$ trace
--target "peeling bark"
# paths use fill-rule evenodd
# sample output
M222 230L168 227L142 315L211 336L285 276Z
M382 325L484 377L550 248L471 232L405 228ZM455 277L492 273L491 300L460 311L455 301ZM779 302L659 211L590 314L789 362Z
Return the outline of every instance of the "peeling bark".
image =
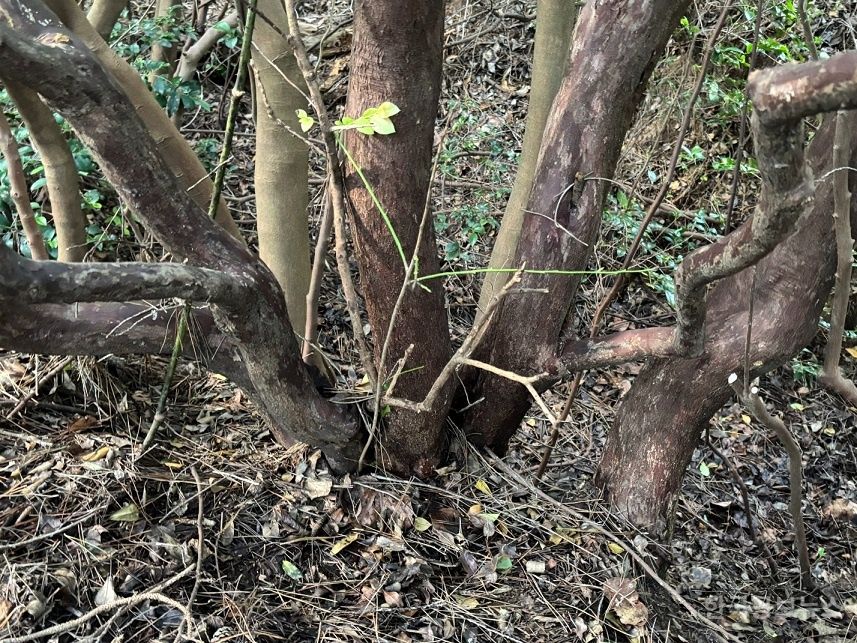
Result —
M709 310L705 326L705 351L700 357L655 359L644 367L621 404L595 479L613 507L638 525L659 525L670 499L679 488L686 468L708 420L732 397L727 380L730 373L742 370L752 270L746 270L714 284L708 297ZM757 265L751 360L754 377L781 365L815 336L819 317L831 287L836 263L832 227L832 176L818 185L811 211L799 221L795 232ZM828 122L814 139L808 152L808 161L818 176L831 165L832 127ZM749 237L751 220L731 234Z
M565 77L557 93L547 124L514 264L532 269L584 270L597 237L607 183L587 177L612 178L625 135L642 98L649 75L689 2L682 0L611 0L586 4L581 10ZM556 354L564 321L574 300L581 277L525 274L521 288L548 290L547 294L529 292L508 297L500 310L491 333L475 358L518 373L531 373ZM467 433L475 441L503 452L531 402L524 387L481 371L464 376L470 400L484 398L483 402L472 407L463 420Z

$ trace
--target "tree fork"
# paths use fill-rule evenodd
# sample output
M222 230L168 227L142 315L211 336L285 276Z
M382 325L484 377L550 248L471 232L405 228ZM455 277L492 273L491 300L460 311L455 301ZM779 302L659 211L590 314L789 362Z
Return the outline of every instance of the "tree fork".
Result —
M625 135L643 96L648 78L688 3L684 0L610 0L599 3L587 3L581 10L563 80L557 92L546 125L533 186L526 209L514 264L537 268L584 271L598 233L606 189L606 181L586 181L587 177L612 178ZM547 289L550 294L531 293L506 299L499 311L493 328L476 357L506 370L522 373L533 372L557 354L562 328L576 294L581 277L526 274L521 289ZM480 371L463 376L469 399L485 399L470 409L462 420L469 437L502 453L531 403L527 391L519 385Z
M305 368L289 320L281 290L268 269L242 245L216 224L193 202L158 153L155 144L132 105L80 40L60 25L38 0L28 0L25 7L3 0L0 9L14 28L0 22L0 63L19 81L35 90L64 115L96 157L106 177L164 247L177 256L201 266L223 270L239 282L244 290L241 300L223 302L213 310L216 323L223 332L234 337L263 411L272 422L273 434L286 442L289 437L313 443L324 449L333 466L343 469L354 466L359 453L358 428L353 416L319 396Z
M732 397L727 377L743 364L748 308L742 303L748 301L752 280L750 269L717 282L708 296L708 311L705 324L705 351L700 357L676 357L651 360L641 371L618 409L595 480L612 506L635 523L660 528L670 499L679 490L686 467L710 418ZM755 377L780 365L811 340L817 331L817 322L833 281L835 267L834 240L831 214L833 203L832 177L818 185L810 213L801 219L795 232L756 265L757 279L753 324L753 345L749 356ZM818 176L829 165L834 129L827 121L811 142L807 155L808 163ZM852 197L851 208L857 208L857 200ZM857 155L852 155L852 164L857 162ZM742 228L753 226L750 220Z

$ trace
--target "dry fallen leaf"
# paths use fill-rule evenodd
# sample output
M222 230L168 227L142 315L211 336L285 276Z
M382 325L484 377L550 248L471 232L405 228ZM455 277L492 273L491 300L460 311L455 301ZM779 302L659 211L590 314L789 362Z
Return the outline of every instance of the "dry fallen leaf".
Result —
M105 580L102 586L98 591L94 599L95 606L101 606L115 601L117 597L113 584L112 577L108 576Z
M9 619L9 616L11 612L13 607L12 603L4 598L0 598L0 629L5 629Z
M94 462L99 461L103 459L108 455L110 451L110 446L105 445L94 451L86 454L81 457L82 462Z
M821 512L825 517L836 520L848 520L853 522L857 522L857 504L853 501L842 498L837 498Z
M635 627L640 627L646 623L648 616L648 609L641 601L636 590L636 582L630 579L619 577L614 577L606 580L602 588L605 596L608 600L612 610L623 624Z
M138 507L133 503L126 503L124 506L110 515L108 519L119 522L135 522L140 519L140 515Z
M332 479L328 478L307 478L305 481L304 487L307 494L310 499L315 499L327 496L331 491L333 483Z
M330 554L334 556L338 555L342 551L351 544L357 540L359 536L359 532L353 531L345 537L334 543L330 549Z

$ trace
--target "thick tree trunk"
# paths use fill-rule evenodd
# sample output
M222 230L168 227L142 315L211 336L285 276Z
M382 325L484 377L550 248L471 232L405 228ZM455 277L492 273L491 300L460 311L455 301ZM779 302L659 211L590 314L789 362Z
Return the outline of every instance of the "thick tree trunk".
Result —
M257 20L253 35L253 56L256 108L256 147L254 181L256 197L258 240L260 257L272 271L283 289L293 329L304 333L306 314L306 295L309 287L310 261L308 221L308 149L307 144L285 130L277 121L285 122L296 131L300 131L295 109L307 109L305 96L297 88L304 84L290 46L281 33L288 33L288 24L282 3L278 0L260 0L258 10L267 20Z
M608 501L620 512L638 525L657 526L673 494L679 489L687 465L708 421L733 395L727 379L732 372L742 373L752 272L752 268L716 283L708 297L705 352L700 358L671 358L654 360L645 366L620 406L596 478ZM832 217L832 176L819 184L811 212L800 221L794 234L754 268L757 272L750 361L755 376L782 364L815 336L819 317L832 285L836 263ZM833 134L832 119L828 120L811 144L807 158L817 177L829 166ZM752 223L748 222L732 234L744 234Z
M440 89L444 0L363 0L357 3L346 114L356 118L366 109L390 100L402 110L395 118L396 133L389 136L367 136L351 130L345 138L346 147L362 169L376 195L389 214L408 261L415 247L429 187L433 135ZM382 218L352 166L348 165L346 183L354 212L353 229L362 287L373 337L377 364L380 360L391 317L405 274L404 264ZM385 363L378 368L386 378L411 344L415 346L396 388L396 395L420 402L451 355L443 288L435 284L430 293L419 287L408 289L395 321ZM382 464L401 474L429 475L442 456L444 421L448 411L451 384L442 395L435 412L419 414L395 408L387 417L387 426L380 450ZM419 273L423 275L440 270L432 223L430 218L419 249Z
M546 127L539 159L514 262L515 267L526 263L527 269L584 271L597 236L608 183L594 178L609 178L613 175L623 141L644 93L647 79L689 2L685 0L609 0L585 5L580 14L565 77L557 93ZM557 352L561 331L581 277L526 274L520 287L547 290L547 294L532 291L507 297L495 319L491 332L476 355L478 359L510 371L530 375ZM485 399L471 409L463 420L467 431L473 440L503 452L532 401L523 386L481 371L464 376L470 399Z
M577 3L566 0L539 0L536 13L536 27L529 99L524 139L514 183L491 254L488 269L512 268L525 211L532 187L538 157L547 118L558 88L565 74L565 63L578 11ZM485 276L480 294L476 321L510 277L510 273L489 272Z

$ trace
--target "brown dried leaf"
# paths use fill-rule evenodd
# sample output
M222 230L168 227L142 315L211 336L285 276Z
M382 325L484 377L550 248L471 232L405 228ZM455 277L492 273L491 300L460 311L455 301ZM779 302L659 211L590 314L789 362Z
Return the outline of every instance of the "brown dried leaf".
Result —
M623 624L635 627L640 627L646 623L648 616L648 609L641 601L636 590L636 582L630 579L619 577L613 577L605 581L602 588L605 596L610 603L610 608Z

